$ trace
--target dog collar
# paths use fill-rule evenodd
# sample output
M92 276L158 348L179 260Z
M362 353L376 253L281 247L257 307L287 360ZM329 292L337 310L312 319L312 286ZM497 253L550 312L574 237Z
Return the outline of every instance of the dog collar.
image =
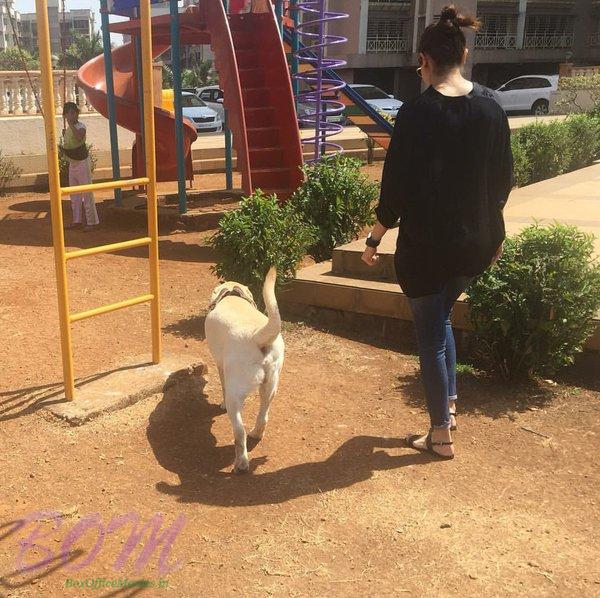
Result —
M238 290L236 289L232 289L227 291L218 297L217 301L209 307L209 312L213 310L218 304L221 301L226 297L231 296L239 297L246 301L254 307L256 307L255 302L251 301Z

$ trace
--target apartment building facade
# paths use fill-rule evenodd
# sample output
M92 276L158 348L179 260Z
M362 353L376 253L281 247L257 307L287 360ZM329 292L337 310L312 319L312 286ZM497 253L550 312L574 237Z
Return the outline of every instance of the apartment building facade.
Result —
M477 14L484 24L477 34L468 33L468 40L470 52L467 67L473 78L483 84L495 87L512 77L524 74L557 74L559 64L568 61L583 65L600 64L600 0L457 0L457 4L464 13ZM349 81L359 83L372 83L404 100L414 95L420 90L420 83L414 72L418 64L417 42L426 25L434 21L448 0L356 0L349 4L346 0L329 0L333 10L349 13L349 19L330 24L330 32L348 37L348 43L333 48L331 52L344 56L348 63L343 75Z
M18 33L20 22L20 15L14 11L13 3L12 0L8 0L7 4L4 2L0 3L0 51L15 46L17 41L15 37L9 14L9 9L15 21L15 27Z
M90 38L94 33L94 15L92 9L74 9L65 11L63 20L63 14L59 6L59 0L48 0L48 15L52 53L56 55L60 54L62 47L66 48L70 46L76 33ZM36 13L23 13L19 15L20 25L19 35L22 46L34 54L38 54L38 35Z

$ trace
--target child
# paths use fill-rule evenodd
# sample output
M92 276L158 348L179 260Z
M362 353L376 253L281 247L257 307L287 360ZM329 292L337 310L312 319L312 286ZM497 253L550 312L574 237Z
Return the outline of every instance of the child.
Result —
M79 110L76 104L72 102L65 102L63 112L68 125L63 134L63 144L61 149L69 161L69 186L90 184L92 180L89 153L86 146L86 128L84 124L78 121ZM85 224L84 231L88 231L100 223L93 195L90 191L85 193L75 194L70 195L73 216L71 228L78 228L82 226L82 217L85 213Z

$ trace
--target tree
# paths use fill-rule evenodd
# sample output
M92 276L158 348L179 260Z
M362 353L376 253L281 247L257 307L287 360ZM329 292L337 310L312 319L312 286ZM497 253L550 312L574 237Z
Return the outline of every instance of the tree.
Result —
M208 60L201 60L191 68L185 69L182 72L182 87L187 88L193 88L211 85L218 83L218 78L214 70L212 61Z
M12 47L6 49L0 50L0 70L11 71L16 71L25 70L24 61L28 70L39 70L39 61L35 58L26 50L22 49L22 56L17 47Z
M69 47L65 50L64 55L60 58L59 63L61 67L65 67L69 69L79 69L82 65L103 52L103 45L101 39L100 32L96 32L90 37L78 34L73 34L73 41Z

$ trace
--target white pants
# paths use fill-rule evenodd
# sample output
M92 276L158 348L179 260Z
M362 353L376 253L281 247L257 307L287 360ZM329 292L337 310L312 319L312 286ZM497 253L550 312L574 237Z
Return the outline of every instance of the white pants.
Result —
M88 226L99 225L99 219L92 191L87 193L75 194L71 195L71 202L73 218L73 224L81 224L83 213L85 213L85 221ZM90 163L88 157L86 160L76 161L70 161L69 168L69 185L71 186L88 184L92 182Z

